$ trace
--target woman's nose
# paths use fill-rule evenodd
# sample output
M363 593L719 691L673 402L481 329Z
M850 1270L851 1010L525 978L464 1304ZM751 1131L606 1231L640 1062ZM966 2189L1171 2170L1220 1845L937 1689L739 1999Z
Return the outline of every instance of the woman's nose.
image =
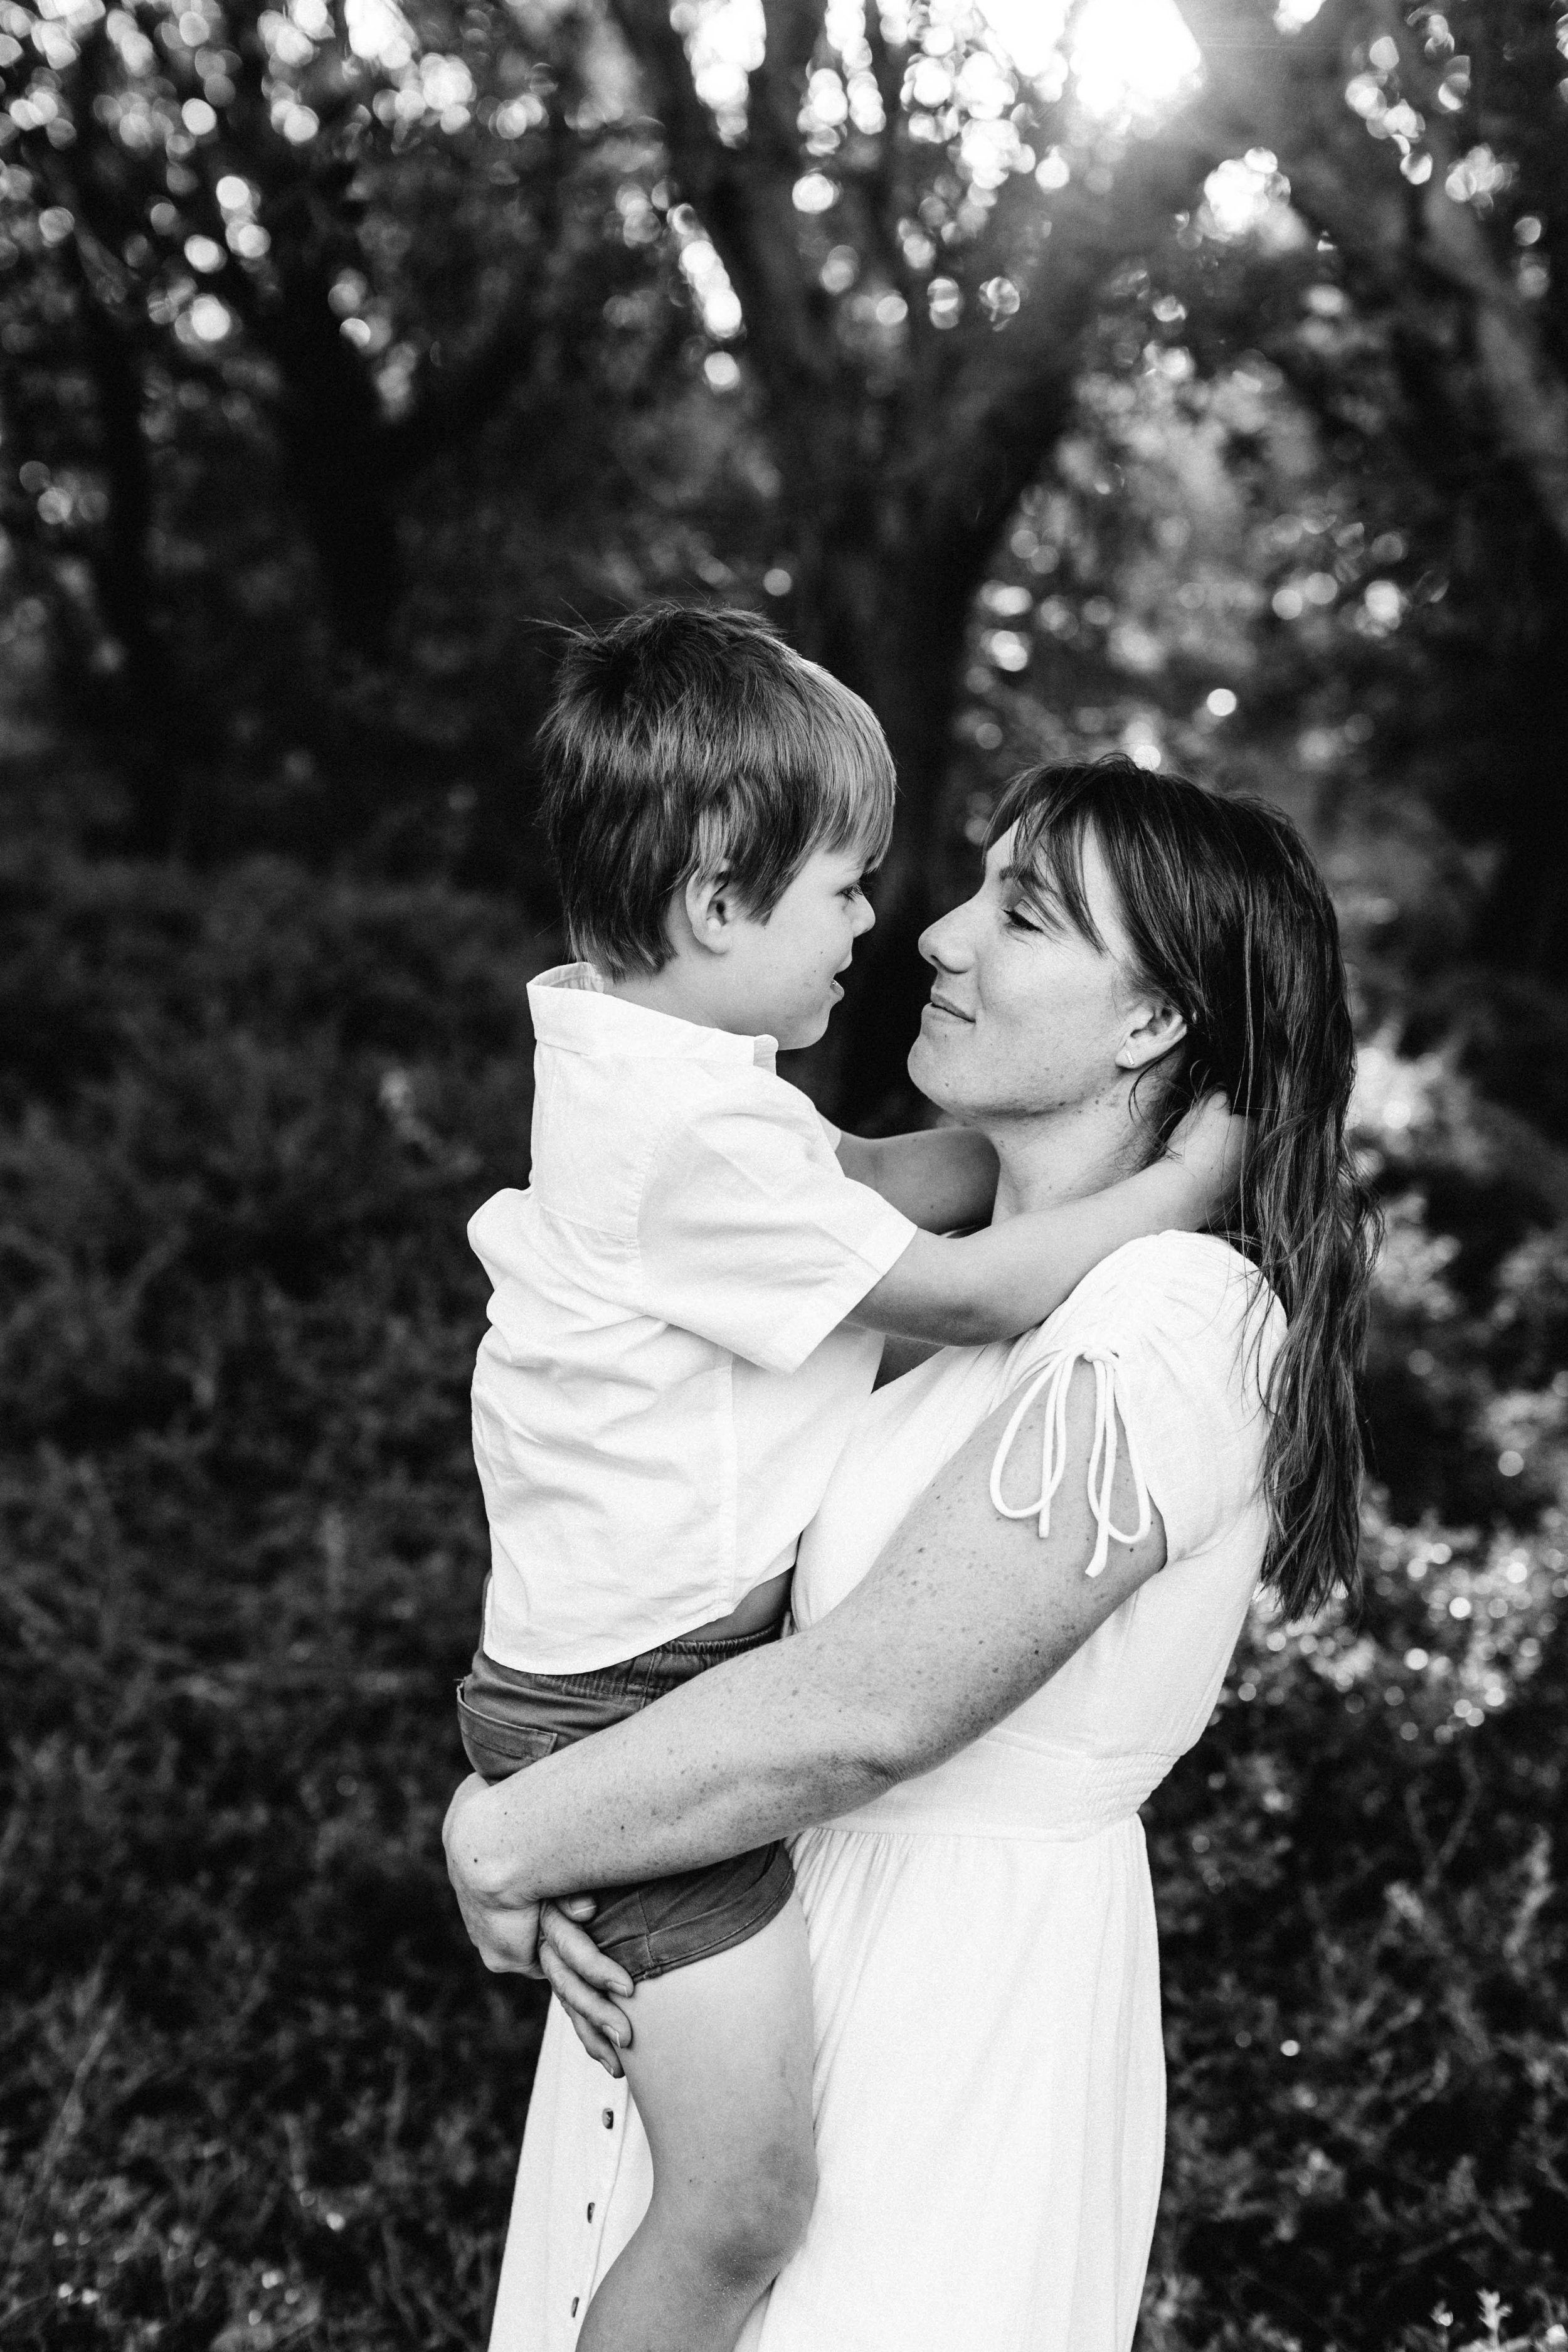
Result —
M951 971L958 968L963 959L961 928L957 920L958 910L954 909L927 927L918 940L918 951L926 961L939 968Z

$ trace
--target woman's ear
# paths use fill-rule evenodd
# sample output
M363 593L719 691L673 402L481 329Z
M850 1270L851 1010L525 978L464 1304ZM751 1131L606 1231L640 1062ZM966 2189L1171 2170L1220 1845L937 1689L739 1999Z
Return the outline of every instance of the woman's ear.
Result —
M695 945L703 951L718 954L727 953L733 943L736 918L739 911L729 868L723 866L694 873L688 878L681 894L682 908Z
M1129 1025L1114 1059L1120 1069L1133 1071L1146 1068L1177 1046L1187 1034L1188 1024L1185 1015L1170 1001L1144 999L1135 1003L1129 1015Z

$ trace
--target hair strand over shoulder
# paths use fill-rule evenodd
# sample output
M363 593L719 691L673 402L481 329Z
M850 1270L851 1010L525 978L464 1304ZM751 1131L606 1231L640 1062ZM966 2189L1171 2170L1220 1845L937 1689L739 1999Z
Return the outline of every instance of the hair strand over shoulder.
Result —
M1098 946L1083 887L1082 845L1091 830L1110 874L1142 983L1163 992L1186 1017L1184 1045L1157 1065L1153 1129L1163 1142L1194 1102L1216 1089L1250 1122L1252 1134L1229 1241L1253 1262L1287 1316L1287 1331L1268 1374L1269 1426L1262 1473L1270 1521L1263 1573L1290 1616L1308 1614L1340 1590L1353 1599L1359 1589L1360 1489L1363 1451L1360 1395L1380 1214L1350 1143L1347 1126L1356 1055L1336 918L1323 878L1298 831L1280 812L1252 797L1220 797L1184 779L1114 756L1091 763L1030 770L1012 782L991 819L987 846L1016 825L1014 865Z

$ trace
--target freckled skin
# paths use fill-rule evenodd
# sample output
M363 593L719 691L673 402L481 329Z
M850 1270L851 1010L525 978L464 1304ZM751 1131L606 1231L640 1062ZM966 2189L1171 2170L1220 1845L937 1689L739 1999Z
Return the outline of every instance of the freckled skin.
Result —
M952 1115L987 1129L1016 1123L1032 1127L1069 1115L1088 1128L1130 1093L1129 1028L1139 997L1128 973L1131 953L1100 851L1092 835L1084 844L1084 877L1089 904L1108 951L1102 953L1066 923L1055 922L1011 874L1012 831L991 848L980 889L924 932L920 950L934 969L931 996L908 1061L911 1077L927 1097ZM1143 1059L1152 1059L1179 1040L1180 1025L1152 1030Z

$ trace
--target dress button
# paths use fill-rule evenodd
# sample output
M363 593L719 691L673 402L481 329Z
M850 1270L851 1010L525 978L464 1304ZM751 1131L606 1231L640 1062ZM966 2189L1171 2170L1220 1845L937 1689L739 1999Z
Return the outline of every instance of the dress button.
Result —
M590 2202L586 2210L586 2218L588 2222L592 2222L595 2208L594 2203Z
M602 2121L606 2130L614 2127L615 2119L614 2111L606 2107L602 2113Z
M572 2303L569 2315L574 2317L578 2311L580 2297L574 2297Z

